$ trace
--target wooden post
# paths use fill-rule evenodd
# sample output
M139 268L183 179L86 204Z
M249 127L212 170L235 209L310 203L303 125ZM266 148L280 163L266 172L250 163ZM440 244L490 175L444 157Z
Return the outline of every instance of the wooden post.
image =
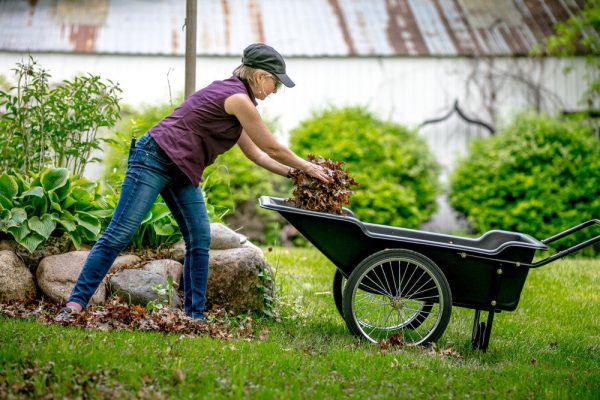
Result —
M197 0L186 0L186 17L185 21L186 37L185 64L185 89L184 94L186 98L195 92L196 62L196 45L197 23Z

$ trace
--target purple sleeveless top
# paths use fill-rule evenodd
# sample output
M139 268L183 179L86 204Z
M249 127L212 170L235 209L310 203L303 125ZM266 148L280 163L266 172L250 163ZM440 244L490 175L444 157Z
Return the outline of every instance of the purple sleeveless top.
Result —
M228 150L236 144L241 134L242 127L238 119L234 116L226 113L224 103L229 96L239 93L247 94L256 107L257 103L249 88L238 78L234 76L222 81L215 81L206 87L189 96L182 104L148 132L170 158L189 179L193 185L198 185L201 180L204 169L209 165L213 163L217 156Z

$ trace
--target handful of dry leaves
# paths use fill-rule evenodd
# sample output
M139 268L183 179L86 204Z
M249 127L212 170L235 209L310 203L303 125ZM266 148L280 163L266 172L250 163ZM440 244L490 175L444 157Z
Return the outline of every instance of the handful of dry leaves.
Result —
M295 186L291 198L286 201L297 207L309 210L338 214L342 214L342 206L349 204L349 199L353 192L352 188L359 185L343 168L344 163L339 161L334 161L310 154L309 153L308 160L313 163L328 169L329 174L332 179L331 183L326 183L312 177L297 169L291 173L291 178Z

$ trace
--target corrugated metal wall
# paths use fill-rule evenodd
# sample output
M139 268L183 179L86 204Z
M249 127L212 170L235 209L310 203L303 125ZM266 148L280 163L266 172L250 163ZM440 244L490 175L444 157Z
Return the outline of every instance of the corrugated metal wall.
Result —
M526 55L532 47L550 33L554 24L580 12L586 0L198 0L198 53L204 55L237 55L250 42L267 42L289 56L345 56L508 55ZM124 54L182 55L185 48L183 25L185 16L185 0L2 0L0 4L0 49L15 50Z

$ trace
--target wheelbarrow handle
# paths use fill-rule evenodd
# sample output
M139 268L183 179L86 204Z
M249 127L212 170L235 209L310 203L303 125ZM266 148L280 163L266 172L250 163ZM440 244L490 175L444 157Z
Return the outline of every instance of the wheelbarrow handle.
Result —
M554 255L535 263L527 265L523 264L531 268L536 268L549 263L555 260L577 251L600 241L600 235L599 235L559 252ZM600 224L600 220L596 219L592 219L548 238L540 242L547 244L567 236L577 231L593 225Z
M555 241L587 227L596 224L600 224L600 220L596 219L593 219L566 230L548 238L540 241L545 244L551 243Z
M600 235L599 235L559 252L536 263L530 263L499 259L492 258L478 255L464 253L458 253L462 258L469 257L479 258L497 262L516 265L518 267L536 268L547 264L577 251L600 241ZM600 220L596 219L593 219L576 226L553 236L542 241L545 244L550 243L592 225L600 224Z

